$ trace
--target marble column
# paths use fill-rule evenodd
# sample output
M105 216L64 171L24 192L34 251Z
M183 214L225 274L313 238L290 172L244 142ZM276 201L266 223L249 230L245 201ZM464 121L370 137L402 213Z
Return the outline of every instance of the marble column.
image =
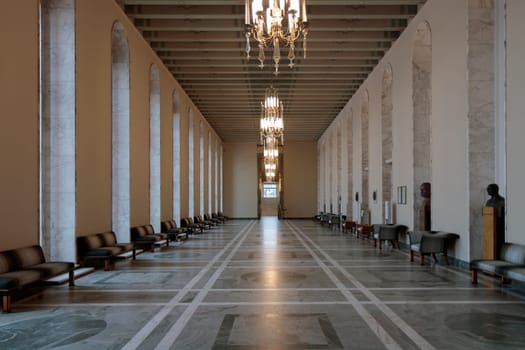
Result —
M42 61L41 65L42 81L42 206L42 245L48 260L76 261L75 190L76 162L75 151L75 12L74 0L42 0Z
M112 230L116 233L117 241L128 242L130 238L130 129L130 116L129 47L125 30L121 23L117 22L113 25L112 34Z
M353 112L354 111L350 110L347 116L347 130L346 128L347 136L347 144L348 170L348 205L347 214L349 218L355 220L353 217L354 190L353 181Z
M160 157L160 140L161 136L160 119L160 80L158 67L153 63L150 68L150 140L150 223L156 232L160 232L161 204L161 180Z
M420 217L423 210L423 198L420 193L420 187L423 182L431 182L432 169L431 171L431 154L430 150L431 134L431 125L430 121L431 117L432 94L431 89L432 63L432 49L431 32L428 23L424 22L417 27L414 43L413 60L413 144L414 170L413 192L414 224L413 226L415 230L424 230L424 225Z
M180 196L181 188L181 174L180 170L181 164L180 151L181 153L180 136L180 98L178 92L174 89L173 96L173 162L172 166L173 170L173 218L179 222L181 218L181 194Z
M392 123L393 103L392 96L393 74L391 65L387 65L383 73L382 90L382 116L381 120L382 140L382 201L392 201L392 151L393 147L392 134ZM385 208L382 204L383 216L383 220L385 216Z
M470 230L470 259L479 259L482 254L482 222L481 209L486 199L486 186L495 181L495 137L494 74L494 48L495 38L494 34L495 16L494 0L468 0L468 112L469 134L469 160Z
M368 212L369 214L369 201L368 197L369 193L369 99L368 92L365 91L362 97L361 112L361 133L362 145L361 149L362 159L361 165L362 183L362 192L360 197L361 209L365 211L366 218L364 218L364 223L368 223L369 219Z

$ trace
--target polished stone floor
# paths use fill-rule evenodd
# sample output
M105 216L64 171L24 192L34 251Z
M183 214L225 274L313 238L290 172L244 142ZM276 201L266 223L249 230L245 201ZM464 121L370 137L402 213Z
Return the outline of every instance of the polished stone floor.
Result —
M120 261L112 272L98 271L77 280L75 288L60 286L47 288L43 292L13 304L13 313L0 315L0 349L183 349L243 350L352 349L525 349L525 299L492 279L482 277L479 285L471 286L468 274L439 266L422 266L409 262L407 254L388 247L382 251L375 249L370 241L329 230L313 221L301 220L278 221L274 218L264 218L258 221L233 220L181 243L173 243L171 247L139 255L136 261Z

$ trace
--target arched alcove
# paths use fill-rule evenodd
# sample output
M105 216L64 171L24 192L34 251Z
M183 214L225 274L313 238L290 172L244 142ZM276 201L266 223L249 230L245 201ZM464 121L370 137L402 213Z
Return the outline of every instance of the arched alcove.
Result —
M366 217L363 217L364 223L370 223L369 210L369 135L369 93L365 90L361 98L361 165L362 191L360 201L360 208Z
M382 200L385 202L392 202L392 152L393 148L392 129L392 124L393 102L392 96L393 74L391 65L387 64L383 73L382 86L381 115L382 145ZM391 211L388 214L388 222L392 224ZM383 205L383 219L385 219L385 205Z
M115 233L118 241L129 241L130 215L130 111L129 50L127 35L123 26L120 22L115 22L112 29L111 39L112 55L112 164L112 229Z
M173 127L173 217L180 222L181 216L181 173L180 169L181 165L180 130L180 97L178 92L174 90L172 95Z
M426 202L421 195L420 187L425 182L431 183L431 177L432 173L431 168L431 95L432 55L431 34L431 30L428 22L422 22L417 28L415 35L412 64L413 68L413 147L414 169L413 193L414 199L414 229L419 230L430 229L429 218L425 219L425 215L430 215L431 211L424 208L431 204Z
M160 81L158 68L154 63L150 67L150 77L149 81L150 89L150 170L150 222L156 232L160 232L161 203L160 156Z

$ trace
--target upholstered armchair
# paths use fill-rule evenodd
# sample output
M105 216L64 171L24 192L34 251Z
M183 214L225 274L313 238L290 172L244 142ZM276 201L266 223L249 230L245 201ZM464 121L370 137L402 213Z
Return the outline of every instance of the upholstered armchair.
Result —
M373 233L374 247L376 247L379 241L379 249L382 249L382 241L390 241L393 247L397 247L399 250L399 233L407 233L408 227L404 225L377 224L373 224Z
M414 251L420 254L420 265L424 265L424 255L428 255L431 254L435 262L437 262L436 253L442 253L443 255L445 264L449 265L447 250L447 245L452 240L458 239L460 236L454 233L442 232L433 233L426 231L409 231L410 245L410 261L414 262Z

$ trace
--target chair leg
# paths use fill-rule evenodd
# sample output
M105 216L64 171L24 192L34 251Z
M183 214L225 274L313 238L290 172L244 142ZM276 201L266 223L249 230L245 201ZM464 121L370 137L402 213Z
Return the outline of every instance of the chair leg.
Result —
M424 256L422 253L420 256L420 265L423 266L424 264L425 258L424 260Z
M374 238L373 240L374 248L378 247L377 246L377 239Z
M412 250L410 250L410 262L413 262L414 260L414 251Z
M447 266L449 265L448 255L446 254L444 254L444 261Z
M70 270L72 271L69 271L69 277L68 275L69 279L68 277L69 285L70 287L75 285L74 270Z
M435 253L432 253L432 256L434 260L434 263L437 263L438 261L437 257Z
M109 259L105 259L104 262L104 270L107 271L111 270L110 264L110 260Z
M2 311L6 313L12 312L11 311L11 296L9 295L4 295L2 298Z
M379 250L382 250L382 240L379 240Z
M477 270L473 269L472 271L471 269L471 282L472 284L476 284L478 283L477 280Z
M132 260L136 260L136 248L133 248L132 251Z

